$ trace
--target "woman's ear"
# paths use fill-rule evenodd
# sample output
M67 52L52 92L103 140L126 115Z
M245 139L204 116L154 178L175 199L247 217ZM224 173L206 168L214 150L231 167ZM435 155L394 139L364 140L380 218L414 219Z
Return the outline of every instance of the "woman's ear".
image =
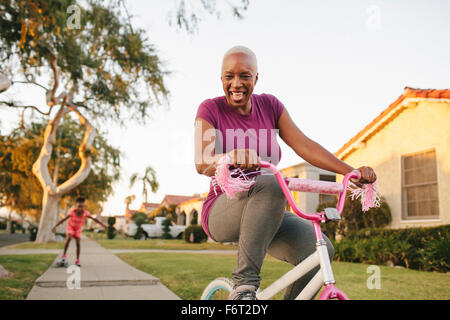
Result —
M257 73L255 79L255 84L254 82L255 86L258 80L259 74L260 73Z

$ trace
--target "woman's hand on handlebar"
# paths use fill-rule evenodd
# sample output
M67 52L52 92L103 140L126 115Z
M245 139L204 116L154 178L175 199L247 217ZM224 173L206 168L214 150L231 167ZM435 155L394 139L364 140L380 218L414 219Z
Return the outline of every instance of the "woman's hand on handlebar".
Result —
M352 179L353 184L354 183L359 187L363 187L363 184L370 184L376 181L377 179L377 177L374 170L370 167L366 166L362 166L357 169L356 170L360 171L361 177L359 181L354 181L354 179Z
M258 170L260 166L260 160L256 150L250 149L234 149L226 154L231 158L232 166L235 168L239 168L245 170L252 170L250 171Z

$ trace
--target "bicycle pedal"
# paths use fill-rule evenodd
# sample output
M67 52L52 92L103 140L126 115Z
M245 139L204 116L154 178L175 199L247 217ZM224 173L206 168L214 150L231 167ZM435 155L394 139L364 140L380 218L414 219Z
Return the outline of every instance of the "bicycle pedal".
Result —
M325 208L324 210L326 218L330 221L339 220L341 219L341 215L340 215L338 210L336 209L338 208Z

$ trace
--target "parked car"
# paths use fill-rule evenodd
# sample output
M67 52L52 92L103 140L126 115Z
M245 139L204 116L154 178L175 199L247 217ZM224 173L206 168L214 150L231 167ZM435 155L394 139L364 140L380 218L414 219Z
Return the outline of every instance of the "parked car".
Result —
M144 238L157 238L163 236L163 221L167 218L163 217L156 217L155 220L156 222L153 224L143 224L141 225L144 232ZM181 238L186 226L182 225L176 225L172 223L171 227L169 232L172 238ZM137 228L136 224L125 224L125 234L128 236L133 236L136 234Z

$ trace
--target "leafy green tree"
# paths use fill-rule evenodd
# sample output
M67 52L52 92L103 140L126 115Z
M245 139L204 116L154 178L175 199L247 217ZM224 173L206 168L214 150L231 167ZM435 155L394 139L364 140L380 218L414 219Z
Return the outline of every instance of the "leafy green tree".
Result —
M146 38L144 30L132 28L129 17L123 13L121 1L32 0L28 1L9 0L0 3L0 67L6 74L13 75L12 86L26 85L42 88L46 103L45 107L25 104L13 99L2 101L4 105L22 110L22 116L28 110L35 110L50 119L44 131L41 151L33 165L33 172L40 182L43 191L42 212L37 242L46 242L53 239L51 228L55 221L60 198L85 181L91 169L91 149L96 132L92 119L98 123L107 120L123 124L130 119L145 122L148 118L149 110L153 105L161 103L162 99L167 101L168 91L164 83L164 76L169 73L164 70L162 64L153 47ZM71 176L64 176L67 180L58 185L52 179L48 168L56 141L56 131L63 116L68 113L75 114L86 131L79 146L78 155L81 160L79 170Z
M24 213L35 218L39 218L42 198L42 192L38 181L32 172L32 166L34 159L38 156L42 142L42 133L46 127L44 122L32 122L29 126L17 129L8 135L0 135L0 185L0 194L3 204L16 211ZM86 195L88 210L94 214L101 213L102 205L113 192L112 184L120 178L120 151L109 145L102 135L97 135L94 140L91 155L92 168L87 178L79 185L65 194L62 198L61 204L71 206L77 197ZM74 120L67 117L57 129L57 135L58 139L55 145L55 152L48 165L49 171L53 173L54 181L73 175L80 165L80 160L77 156L79 141L83 137L83 132Z
M0 93L11 87L26 89L32 87L43 89L42 96L46 102L45 107L36 103L24 103L15 97L0 101L3 105L20 110L22 127L26 111L38 112L47 118L48 123L44 130L40 153L33 164L33 174L38 178L42 191L42 211L36 242L46 242L53 239L51 228L55 222L59 204L62 197L82 183L89 175L91 168L91 149L96 133L96 127L108 120L112 122L123 124L133 120L144 123L148 120L150 109L155 105L167 102L169 93L164 82L165 77L169 72L165 68L154 47L145 36L145 31L133 26L123 0L102 1L98 0L3 0L0 4L0 69L3 73L0 77ZM52 178L48 168L56 142L56 132L61 120L68 113L74 114L85 131L78 149L78 155L81 161L79 169L74 175L64 177L59 186ZM199 19L195 11L186 11L187 1L181 1L176 11L176 24L189 31L195 29ZM219 12L215 7L215 0L201 1L201 7L210 14ZM248 0L241 0L245 7L231 5L237 17L247 8Z
M220 19L221 13L224 9L220 7L221 3L228 6L234 16L239 19L243 19L243 13L248 9L250 1L248 0L224 1L223 2L214 0L203 0L199 1L197 0L191 1L181 0L177 2L176 8L170 11L168 16L170 25L175 25L180 30L184 30L191 34L197 32L199 23L203 20L204 14L213 15Z

